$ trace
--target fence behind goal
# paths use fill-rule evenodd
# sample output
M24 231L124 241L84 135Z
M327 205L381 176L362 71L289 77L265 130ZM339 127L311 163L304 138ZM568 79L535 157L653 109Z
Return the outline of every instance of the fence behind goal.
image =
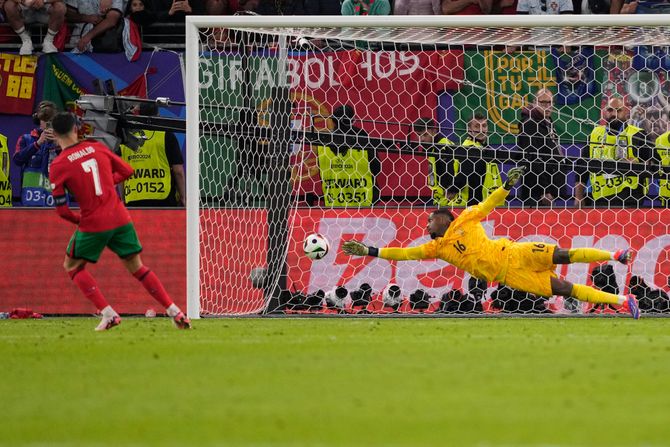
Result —
M313 23L316 17L187 17L187 66L188 295L190 316L266 313L487 313L614 313L617 309L585 304L561 297L542 298L479 281L441 261L392 261L344 256L341 242L353 238L374 246L415 246L430 240L424 231L429 212L444 206L456 213L480 201L504 181L508 168L523 164L529 171L504 204L481 222L490 237L558 244L562 247L634 248L633 264L573 264L557 267L559 276L616 293L637 293L646 312L667 312L670 238L669 188L665 166L669 166L670 64L667 16L626 16L496 17L470 17L467 26L460 17L406 17L328 18L327 25ZM303 255L303 241L310 233L320 233L331 243L325 258L314 261Z

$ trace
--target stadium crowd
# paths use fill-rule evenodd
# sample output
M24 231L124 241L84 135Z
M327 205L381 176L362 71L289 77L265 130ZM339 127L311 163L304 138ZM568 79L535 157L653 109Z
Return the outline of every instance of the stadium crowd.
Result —
M667 1L590 0L335 0L63 0L0 0L0 24L5 22L21 39L20 55L32 54L35 49L28 26L39 22L47 27L41 47L42 53L53 53L64 49L66 41L78 51L112 51L117 45L115 41L122 35L124 26L147 26L157 22L183 22L186 15L224 15L246 13L265 15L469 15L496 14L611 14L656 13L670 10L670 5Z
M28 28L34 23L47 26L39 50L46 54L68 49L74 52L125 52L131 61L134 48L141 47L141 29L156 23L183 21L187 14L332 15L444 14L542 14L645 13L650 6L663 7L665 2L632 2L592 0L394 0L50 0L0 0L1 18L16 34L20 42L19 54L28 55L35 53L35 44ZM667 205L670 189L664 178L641 177L632 171L627 175L594 174L585 170L570 175L556 168L565 154L552 123L555 95L546 88L535 91L521 111L515 149L522 153L526 160L544 163L542 169L531 169L515 195L518 203L528 206L635 206ZM449 141L432 117L422 117L408 128L407 139L439 151L439 155L426 157L430 165L426 181L433 204L441 206L463 207L481 200L500 184L501 160L483 159L481 151L487 149L488 120L485 111L472 111L466 129L457 130L463 137L458 141ZM357 119L350 105L333 105L334 133L353 133L363 139L362 147L314 146L322 185L316 196L327 206L369 206L386 197L375 179L384 169L373 148L365 144L368 134L354 124ZM603 110L604 123L593 128L588 142L583 145L581 157L659 164L667 164L670 145L667 110L660 111L658 119L636 119L634 110L620 98L613 98ZM48 191L39 191L57 150L50 135L48 114L57 112L40 104L35 111L35 128L27 130L18 142L6 142L8 147L17 146L11 160L21 169L22 182L21 204L28 206L48 206ZM168 155L162 157L165 171L172 174L158 186L170 197L139 195L137 203L184 205L183 161L172 134L159 133L152 147ZM328 167L338 159L353 158L366 161L367 166L356 172L336 172ZM362 179L357 190L337 186L341 176ZM456 160L448 148L460 147L468 149L468 158Z

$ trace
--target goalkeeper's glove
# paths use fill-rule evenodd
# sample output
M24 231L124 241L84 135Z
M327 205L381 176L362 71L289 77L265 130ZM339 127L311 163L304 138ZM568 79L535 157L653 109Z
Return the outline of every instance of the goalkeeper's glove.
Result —
M376 251L376 249L372 247L369 247L362 243L355 240L351 240L343 243L343 250L345 254L355 256L361 256L372 255L371 251Z
M511 190L514 185L516 185L526 170L526 166L521 166L519 167L511 168L507 174L507 179L503 186L507 191Z

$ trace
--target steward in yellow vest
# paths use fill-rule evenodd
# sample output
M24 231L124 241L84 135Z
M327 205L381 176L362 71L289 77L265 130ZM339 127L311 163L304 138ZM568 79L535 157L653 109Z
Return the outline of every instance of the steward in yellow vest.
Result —
M646 147L644 135L641 128L627 124L619 133L602 125L594 128L589 138L588 157L596 159L615 160L645 161L651 158L650 149ZM588 177L590 195L596 206L639 206L646 193L647 182L640 180L638 176L613 173L592 173Z
M670 166L670 131L659 136L655 142L655 147L660 164L663 166ZM659 182L659 197L663 206L670 206L670 181L666 175L661 175Z
M10 157L7 143L7 139L4 135L0 134L0 207L12 207L12 191L10 179Z
M469 195L468 206L483 202L491 193L499 188L502 184L502 178L501 178L498 164L494 161L488 162L482 159L480 154L473 148L483 148L485 145L469 136L462 142L462 146L471 148L468 156L472 155L472 158L461 161L460 171L457 176L455 182L456 186L466 183L468 184L463 188L468 188L472 191Z
M468 200L468 190L456 188L454 181L459 169L459 161L454 159L452 155L445 152L444 156L439 157L433 156L428 156L427 159L430 165L430 169L427 180L428 186L432 192L433 203L438 206L443 207L465 207ZM447 138L439 134L439 128L435 120L431 118L423 117L415 121L412 126L412 130L417 136L420 142L431 146L424 148L431 151L439 150L439 146L452 146L455 144Z
M134 174L124 182L123 190L125 203L129 206L158 207L186 206L184 163L177 137L171 132L148 130L141 130L133 133L144 143L136 150L121 144L121 157L135 169ZM136 111L143 116L158 116L159 112L157 104L148 102L139 104Z
M375 184L375 176L379 171L379 163L372 148L351 147L346 142L342 144L322 145L317 146L317 156L324 201L327 207L370 207L376 201L378 194ZM334 125L333 133L337 136L362 136L361 145L367 144L367 132L353 125L354 117L354 111L351 106L345 105L334 109L332 118Z
M433 200L436 205L448 207L464 207L478 203L486 199L490 193L502 185L499 169L495 162L487 163L474 148L480 148L484 146L488 130L486 117L478 113L469 121L468 128L470 133L463 143L462 147L472 147L472 157L464 160L459 160L452 157L437 158L432 156L428 157L431 168L428 181L429 186L433 192ZM413 127L420 140L425 143L430 142L430 137L438 145L455 145L453 142L437 133L437 124L431 119L422 118L415 122Z
M469 206L483 202L494 191L503 185L498 164L494 161L488 162L483 159L479 148L487 147L488 133L488 120L484 112L476 112L468 122L468 134L460 146L468 148L468 158L460 161L460 166L455 179L455 185L459 188L469 189L467 204Z
M602 114L606 125L595 126L589 137L589 145L583 149L582 154L583 158L589 158L607 160L624 160L640 162L645 162L653 158L654 147L648 143L646 134L640 128L626 123L630 117L630 112L622 98L611 98ZM579 203L584 197L584 185L589 184L586 189L595 206L625 206L636 207L641 205L647 191L648 179L641 181L637 175L628 175L624 172L616 173L592 172L583 172L580 177L580 181L575 190L575 196Z
M121 157L132 166L135 171L133 175L124 182L124 202L130 206L154 206L161 207L181 205L185 203L184 184L183 158L176 137L170 132L148 130L136 132L133 134L147 139L136 151L125 145L121 145Z
M368 152L360 149L349 148L342 151L334 150L326 146L317 146L318 161L325 203L326 207L369 207L373 204L374 180L370 167Z

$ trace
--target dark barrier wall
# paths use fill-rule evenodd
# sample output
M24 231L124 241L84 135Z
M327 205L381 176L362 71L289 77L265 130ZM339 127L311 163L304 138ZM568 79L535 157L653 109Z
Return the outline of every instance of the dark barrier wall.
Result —
M29 307L40 313L84 314L96 312L94 306L86 299L68 277L62 267L66 247L75 226L59 218L53 209L0 210L0 248L3 261L0 270L0 311L5 312L17 307ZM186 294L186 269L185 210L130 210L144 250L142 256L143 262L157 274L176 303L185 310ZM154 301L137 280L126 271L113 252L106 250L97 264L88 266L108 300L119 313L144 313L149 307L160 313L164 310Z

